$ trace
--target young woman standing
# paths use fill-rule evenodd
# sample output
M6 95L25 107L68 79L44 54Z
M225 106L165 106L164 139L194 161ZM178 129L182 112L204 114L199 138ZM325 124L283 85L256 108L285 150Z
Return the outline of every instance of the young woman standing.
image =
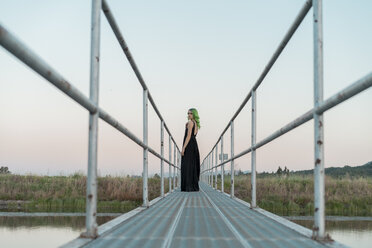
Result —
M198 146L196 138L197 133L200 128L200 124L198 112L195 108L188 109L188 122L186 123L185 134L184 134L181 163L181 191L199 191L199 186L198 182L200 178L200 159Z

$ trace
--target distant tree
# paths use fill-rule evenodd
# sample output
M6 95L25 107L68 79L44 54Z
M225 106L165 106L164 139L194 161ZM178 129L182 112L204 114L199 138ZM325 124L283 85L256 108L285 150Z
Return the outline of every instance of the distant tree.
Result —
M277 172L276 173L277 175L281 175L283 172L282 168L279 166Z
M351 178L358 177L372 177L372 161L370 161L363 165L357 166L352 166L346 165L343 167L333 167L325 168L325 174L332 177L337 178L341 178L346 177L347 173ZM311 170L305 170L297 171L293 172L293 174L300 175L313 175L314 172L312 168Z
M11 174L11 173L8 168L8 167L1 166L0 170L0 174Z
M285 166L284 170L283 171L284 174L288 175L289 173L289 169Z
M154 178L160 178L160 176L156 173L155 172Z

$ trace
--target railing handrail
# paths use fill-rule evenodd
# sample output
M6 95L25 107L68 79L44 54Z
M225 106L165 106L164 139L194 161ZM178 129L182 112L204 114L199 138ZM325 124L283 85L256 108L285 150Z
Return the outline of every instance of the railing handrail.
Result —
M318 107L315 107L301 115L281 128L254 145L227 160L224 161L201 172L208 171L232 161L252 151L252 149L255 150L279 137L284 134L301 125L312 119L314 114L320 114L325 112L331 108L343 102L357 94L367 89L372 86L372 71L366 75L337 93L330 97L319 105Z
M0 44L7 50L52 84L68 96L90 112L93 113L99 112L99 117L106 122L125 135L130 139L142 147L147 149L154 155L159 158L164 160L167 163L178 168L180 168L166 159L165 157L161 157L156 151L149 146L143 143L139 138L112 116L100 107L98 107L76 87L70 83L54 69L46 63L29 48L20 41L4 27L0 23Z
M148 151L160 159L161 189L161 197L164 197L164 183L163 162L169 163L169 192L176 188L176 176L178 186L180 186L180 150L176 142L158 109L140 72L105 0L92 0L91 29L90 80L90 98L86 96L79 90L19 40L4 27L0 23L0 44L7 50L21 61L82 106L90 112L89 119L88 164L86 199L86 232L81 233L80 237L94 238L98 237L96 216L97 208L97 165L98 119L100 118L122 133L143 148L143 171L142 175L143 183L142 191L143 197L143 207L149 207L147 178L148 180ZM98 103L99 68L100 48L100 13L102 9L106 17L143 89L143 142L127 128L117 120L101 108ZM148 145L148 101L149 99L161 123L161 128L160 133L161 139L160 146L161 154L158 153ZM169 161L164 157L164 127L169 135ZM174 158L172 164L172 143L173 145ZM173 166L173 177L171 169Z
M130 51L120 30L108 5L106 0L102 0L102 10L104 13L108 22L109 22L110 26L116 37L134 72L137 78L143 89L144 90L148 90L148 88L144 80ZM157 107L154 101L150 92L149 90L148 93L148 98L160 120L164 122L164 120ZM181 151L180 150L165 122L164 123L164 127L167 131L179 151Z
M252 90L256 90L260 85L276 61L299 26L307 14L310 9L312 5L312 0L307 0L301 9L299 13L295 19L293 23L282 40L263 71L258 79L245 98L225 128L219 136L215 144L211 150L213 150L217 145L220 139L228 129L232 121L234 121L251 97ZM209 152L207 156L211 154Z
M314 220L313 237L316 239L325 239L325 194L324 171L324 128L323 113L333 107L341 103L372 86L372 72L361 78L342 90L327 99L323 102L323 31L322 0L307 0L277 48L261 74L226 127L202 162L201 179L216 189L217 189L217 168L221 166L221 192L224 192L224 176L225 172L224 165L231 162L231 185L230 196L234 198L234 160L246 154L251 153L251 202L250 206L253 208L257 207L256 202L256 149L257 149L312 119L314 119L314 145L315 149L314 156ZM314 107L256 144L256 91L297 29L304 19L312 6L313 8L313 34L314 56ZM252 99L252 107L251 144L249 148L244 150L238 154L234 156L234 121L251 97ZM231 158L224 161L223 144L224 133L230 128L231 132ZM219 142L221 145L221 162L218 163L217 156L218 146ZM213 161L215 148L216 152L215 161Z

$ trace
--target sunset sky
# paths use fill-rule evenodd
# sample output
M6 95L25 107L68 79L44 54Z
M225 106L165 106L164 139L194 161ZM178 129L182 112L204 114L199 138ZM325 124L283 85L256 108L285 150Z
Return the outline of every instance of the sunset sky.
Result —
M201 159L208 153L260 75L305 1L284 0L256 1L130 1L108 0L110 6L135 60L158 107L181 149L188 109L194 107L199 111L201 126L197 138ZM0 46L0 166L8 166L12 173L51 175L68 174L78 171L86 174L88 159L88 112L78 104L21 62ZM91 1L21 0L10 1L0 0L0 23L87 96L89 96L89 72ZM311 10L257 91L257 143L313 107L313 32ZM372 17L370 13L372 2L367 0L323 1L324 37L324 100L372 71ZM142 89L104 16L101 11L101 44L99 105L142 140ZM325 167L350 165L355 166L372 161L372 90L371 88L324 113L325 141ZM280 166L286 166L291 170L313 169L313 124L312 120L257 150L257 171L275 171ZM98 169L100 175L142 174L142 148L103 121L99 119ZM235 155L251 145L250 100L235 121ZM160 153L160 122L149 103L149 145ZM149 174L160 173L160 160L149 154ZM235 161L236 169L250 170L250 154ZM225 135L225 152L230 153L230 128ZM165 135L165 154L168 159L168 136Z

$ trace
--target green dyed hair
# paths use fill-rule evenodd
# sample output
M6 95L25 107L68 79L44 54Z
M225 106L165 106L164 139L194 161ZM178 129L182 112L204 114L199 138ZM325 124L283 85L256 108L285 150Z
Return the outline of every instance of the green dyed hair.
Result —
M189 111L191 111L193 115L193 117L196 122L199 129L200 129L200 119L198 113L198 111L194 108L190 108Z

